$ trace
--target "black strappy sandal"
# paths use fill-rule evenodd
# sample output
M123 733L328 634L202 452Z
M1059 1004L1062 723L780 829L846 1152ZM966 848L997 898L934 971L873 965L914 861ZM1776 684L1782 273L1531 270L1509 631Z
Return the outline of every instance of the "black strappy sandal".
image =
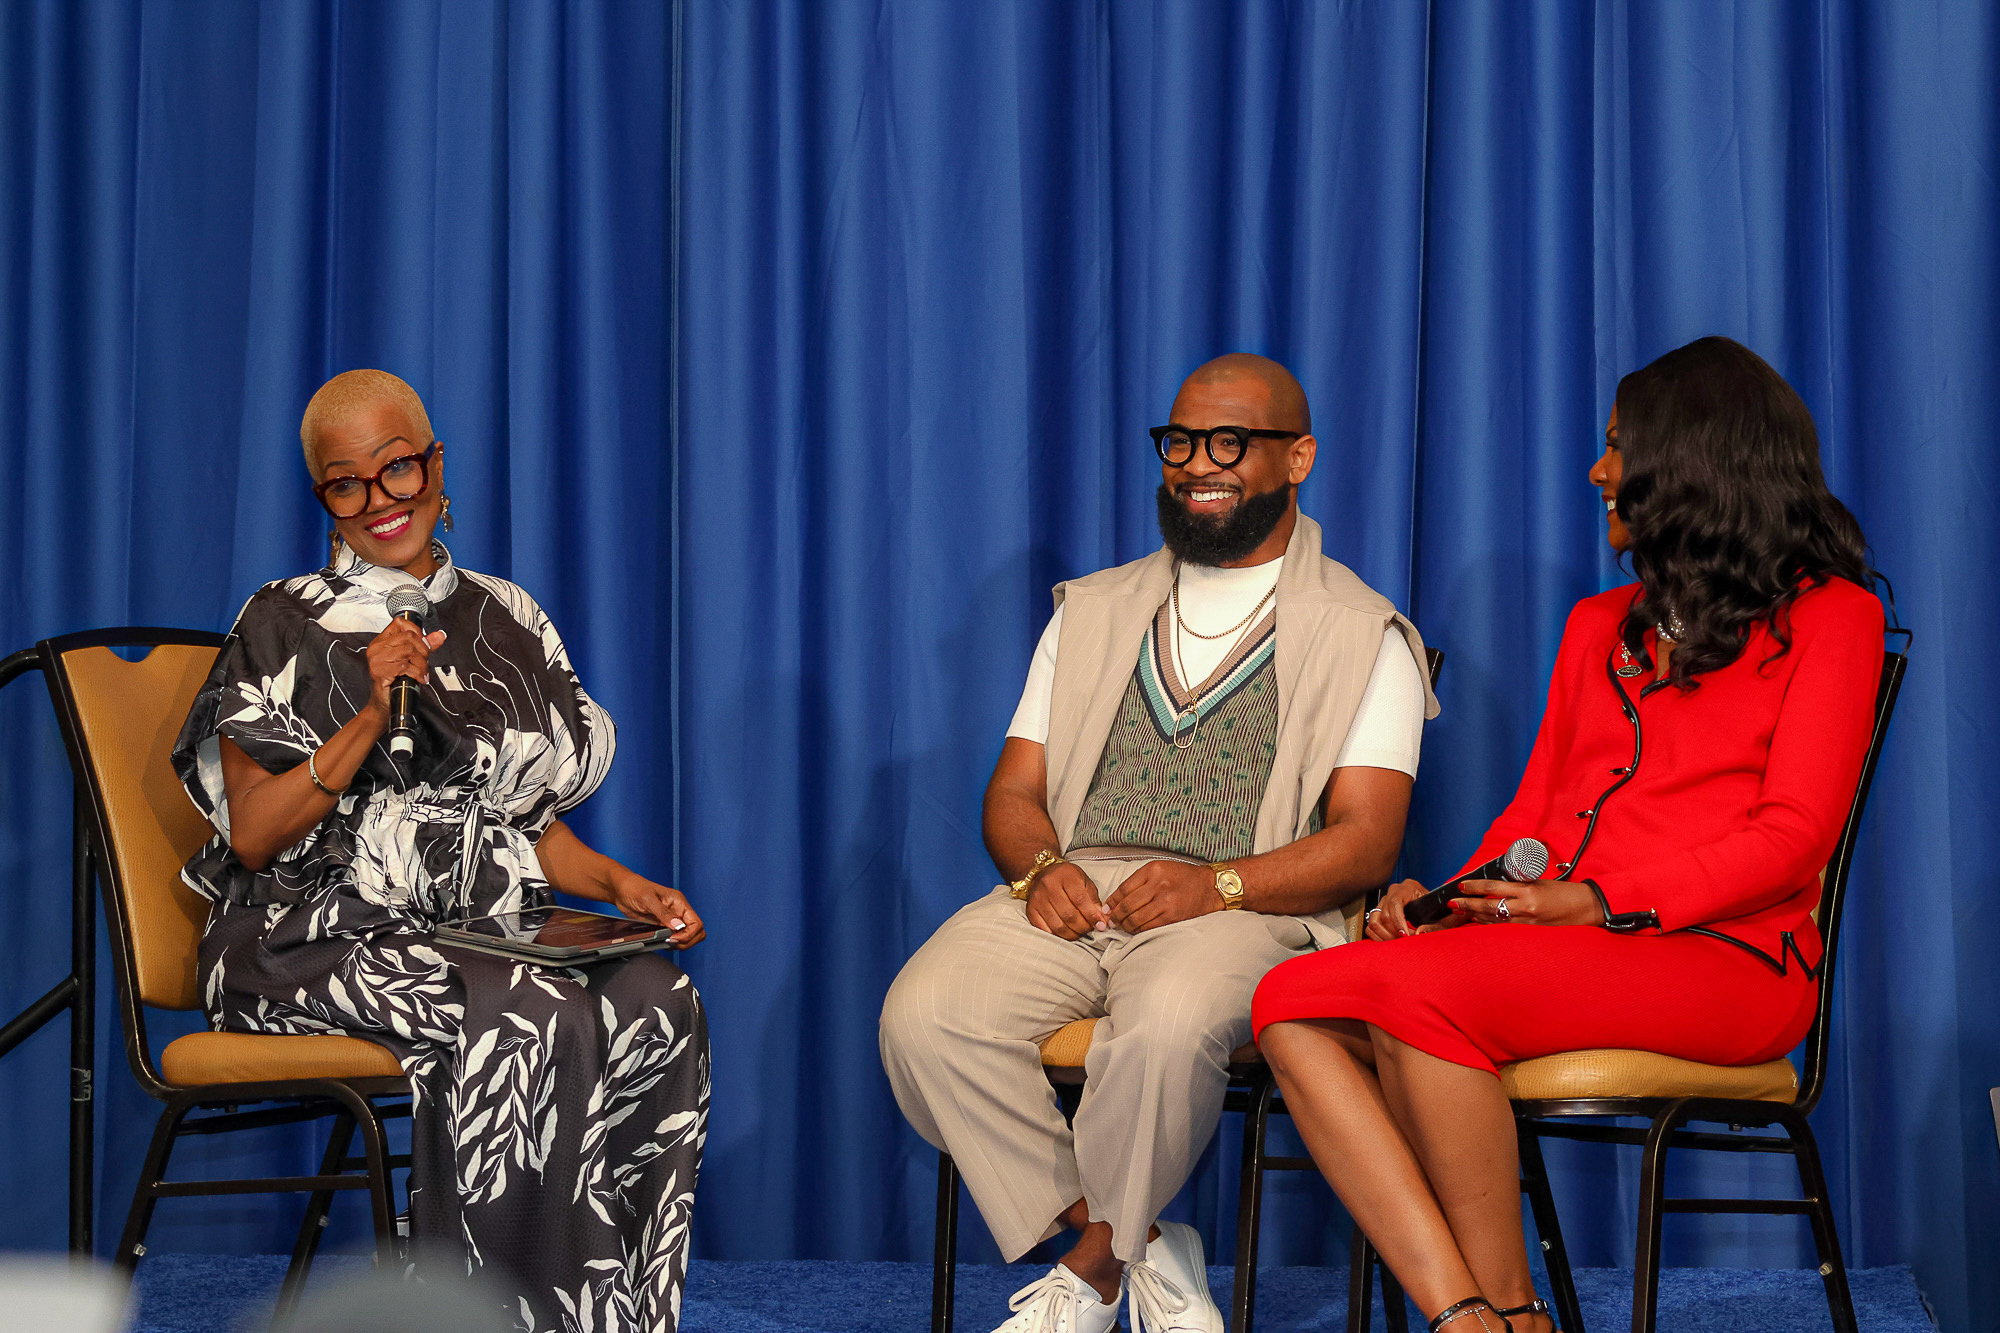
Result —
M1478 1314L1479 1326L1483 1333L1513 1333L1513 1327L1506 1317L1507 1312L1499 1311L1483 1298L1475 1296L1459 1301L1446 1309L1429 1323L1429 1333L1444 1333L1446 1325L1466 1314ZM1486 1318L1486 1311L1500 1317L1502 1330L1494 1330Z
M1527 1304L1509 1309L1499 1309L1494 1312L1511 1323L1511 1316L1539 1315L1548 1317L1552 1327L1558 1327L1554 1312L1548 1302L1538 1297Z

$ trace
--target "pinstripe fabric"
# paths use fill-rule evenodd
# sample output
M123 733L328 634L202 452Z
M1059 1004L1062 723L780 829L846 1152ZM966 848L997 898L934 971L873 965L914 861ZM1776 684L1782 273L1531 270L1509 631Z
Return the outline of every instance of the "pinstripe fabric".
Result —
M1025 907L1001 888L955 913L906 965L886 996L880 1027L881 1055L900 1108L925 1140L951 1153L1002 1252L1010 1262L1056 1231L1055 1217L1079 1198L1087 1199L1092 1219L1111 1222L1116 1254L1129 1262L1144 1257L1146 1231L1183 1183L1219 1120L1228 1054L1249 1035L1249 1002L1257 982L1270 968L1314 947L1303 920L1245 912L1216 913L1135 935L1109 930L1072 943L1039 930L1026 921ZM1068 1021L1103 1016L1086 1063L1087 1088L1073 1127L1065 1123L1039 1061L1038 1042ZM1104 898L1144 861L1135 859L1083 865Z
M1251 856L1258 810L1268 785L1276 751L1278 696L1274 664L1275 612L1270 613L1195 691L1181 684L1167 647L1172 641L1171 611L1164 607L1148 633L1076 823L1072 847L1134 846L1158 848L1212 863Z

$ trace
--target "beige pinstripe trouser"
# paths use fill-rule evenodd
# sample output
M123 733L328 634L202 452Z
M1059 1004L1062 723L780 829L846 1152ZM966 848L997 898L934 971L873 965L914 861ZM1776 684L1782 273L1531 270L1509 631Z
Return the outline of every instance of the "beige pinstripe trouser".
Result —
M907 963L888 992L879 1028L882 1058L900 1108L922 1137L951 1154L1008 1262L1058 1231L1057 1215L1082 1197L1092 1219L1112 1224L1114 1253L1128 1263L1144 1258L1147 1231L1182 1185L1219 1122L1229 1052L1249 1039L1251 994L1268 969L1314 946L1300 919L1241 911L1213 913L1135 935L1113 930L1069 942L1035 928L1003 885L952 916ZM1071 1129L1040 1065L1038 1043L1067 1022L1101 1016L1087 1059L1085 1093ZM1084 866L1105 898L1143 861L1119 861Z

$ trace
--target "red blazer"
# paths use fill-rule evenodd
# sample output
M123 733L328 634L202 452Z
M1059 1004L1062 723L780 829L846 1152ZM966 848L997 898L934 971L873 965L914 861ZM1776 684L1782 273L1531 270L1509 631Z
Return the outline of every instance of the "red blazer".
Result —
M1742 656L1686 693L1645 675L1620 679L1619 623L1639 592L1636 583L1579 602L1564 631L1538 736L1516 796L1488 831L1467 870L1499 855L1518 837L1534 836L1549 846L1552 877L1595 881L1614 914L1653 911L1661 932L1703 926L1781 958L1786 931L1813 966L1820 960L1820 938L1809 914L1851 803L1870 735L1882 661L1884 616L1876 596L1837 577L1801 595L1790 608L1792 650L1766 665L1777 644L1765 626L1752 632Z

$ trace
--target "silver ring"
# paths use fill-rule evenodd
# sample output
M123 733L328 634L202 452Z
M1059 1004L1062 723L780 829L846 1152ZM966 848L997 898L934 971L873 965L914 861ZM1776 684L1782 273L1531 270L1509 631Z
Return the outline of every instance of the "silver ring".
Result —
M1367 911L1364 916L1364 928L1371 922L1373 917L1384 909L1378 906Z
M1502 922L1510 921L1511 912L1509 901L1503 898L1499 903L1496 910L1498 920Z

